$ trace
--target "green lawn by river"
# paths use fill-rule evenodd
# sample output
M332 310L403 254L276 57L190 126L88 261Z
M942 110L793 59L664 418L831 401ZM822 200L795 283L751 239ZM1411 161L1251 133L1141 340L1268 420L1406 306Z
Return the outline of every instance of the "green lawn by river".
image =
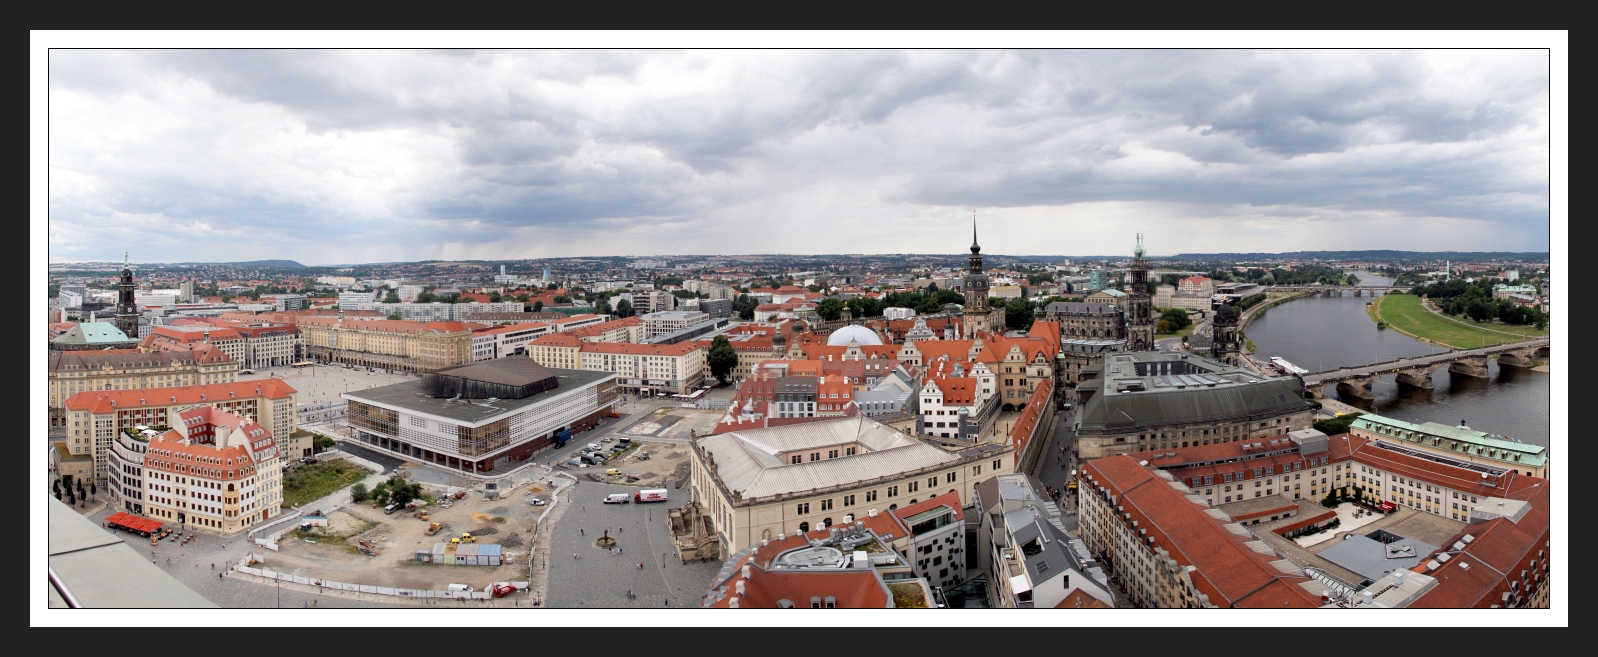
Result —
M1478 324L1466 318L1453 318L1432 313L1424 308L1419 297L1408 294L1389 294L1379 298L1371 305L1372 321L1385 321L1390 328L1418 338L1457 348L1474 348L1548 336L1548 330L1538 330L1530 326L1513 326L1495 322Z

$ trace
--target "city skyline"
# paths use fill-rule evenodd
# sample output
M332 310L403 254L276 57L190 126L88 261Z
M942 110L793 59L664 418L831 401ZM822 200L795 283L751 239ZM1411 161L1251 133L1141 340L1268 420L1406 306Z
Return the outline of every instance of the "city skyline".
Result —
M982 217L985 251L1013 256L1129 253L1134 231L1149 234L1148 254L1382 249L1543 252L1550 250L1548 61L1543 51L1090 51L424 52L402 51L54 51L50 58L50 262L110 261L136 243L148 262L295 260L307 265L625 255L823 253L944 253L959 240L972 209ZM193 251L226 243L230 258L195 258Z

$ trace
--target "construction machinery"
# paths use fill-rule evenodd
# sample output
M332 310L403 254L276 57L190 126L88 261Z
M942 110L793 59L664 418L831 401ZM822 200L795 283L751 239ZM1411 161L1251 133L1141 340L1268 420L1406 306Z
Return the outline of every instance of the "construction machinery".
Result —
M425 510L421 510L416 512L416 518L423 521L427 521L430 520L430 516L429 512Z
M476 543L476 538L472 536L469 532L463 532L460 537L451 539L451 543Z
M431 536L435 535L443 529L443 524L438 522L431 522L428 528L425 532L426 535Z

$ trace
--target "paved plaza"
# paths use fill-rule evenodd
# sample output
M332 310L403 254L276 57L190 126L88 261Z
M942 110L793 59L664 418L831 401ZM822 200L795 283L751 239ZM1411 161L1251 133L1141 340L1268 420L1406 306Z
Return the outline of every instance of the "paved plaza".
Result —
M315 365L299 368L284 367L256 370L254 374L238 376L241 381L276 378L286 382L297 391L297 403L303 405L330 403L342 403L339 396L343 393L388 385L416 379L416 377L405 374L389 374L382 372L369 372L362 368L349 368L333 365Z
M684 504L687 489L671 490L672 499L666 503L606 505L600 501L610 493L633 493L639 488L586 482L578 484L570 493L571 505L555 528L549 555L548 604L560 608L663 607L697 607L711 580L721 567L719 562L681 564L673 551L666 510ZM607 528L623 550L619 555L593 545ZM634 591L637 599L627 599L626 591Z

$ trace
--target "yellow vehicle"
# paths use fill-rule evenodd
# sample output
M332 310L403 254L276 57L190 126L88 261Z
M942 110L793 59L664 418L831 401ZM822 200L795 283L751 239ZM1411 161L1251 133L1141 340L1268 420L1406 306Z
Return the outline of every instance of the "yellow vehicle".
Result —
M425 532L426 535L431 536L437 534L442 528L442 524L437 522L431 522L428 528Z
M606 470L606 475L617 475L621 474L620 470L615 468L610 468Z
M452 538L450 543L475 543L475 538L468 532L463 532L459 538Z

